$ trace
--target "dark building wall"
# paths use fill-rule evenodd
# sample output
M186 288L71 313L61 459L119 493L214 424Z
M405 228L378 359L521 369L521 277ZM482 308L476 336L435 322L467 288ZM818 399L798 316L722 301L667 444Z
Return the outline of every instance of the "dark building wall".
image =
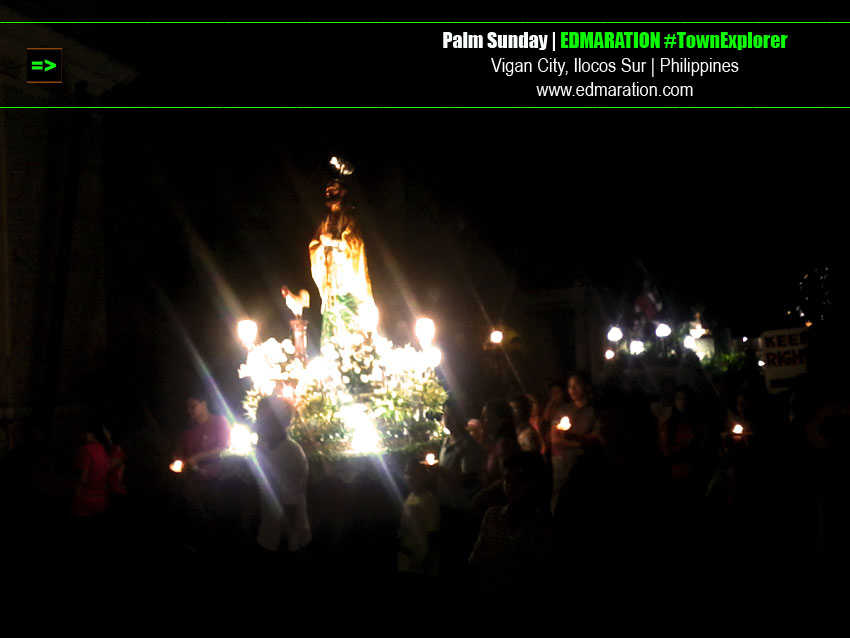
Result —
M6 229L8 240L8 307L3 310L9 322L11 340L7 363L8 388L4 401L16 418L33 418L49 429L61 428L80 416L86 406L100 400L101 392L98 386L106 346L100 137L97 117L67 110L2 110L5 143ZM33 104L32 98L7 85L3 86L4 105Z
M105 353L107 346L105 276L102 135L100 114L90 110L42 109L47 106L93 105L97 94L116 84L117 74L132 78L132 72L102 55L42 25L5 25L0 43L0 105L7 108L0 109L0 206L2 210L0 279L0 419L18 439L36 426L62 439L74 424L92 413L105 398ZM34 46L61 46L65 52L62 85L30 85L26 83L26 48ZM3 18L16 21L28 19L0 6Z

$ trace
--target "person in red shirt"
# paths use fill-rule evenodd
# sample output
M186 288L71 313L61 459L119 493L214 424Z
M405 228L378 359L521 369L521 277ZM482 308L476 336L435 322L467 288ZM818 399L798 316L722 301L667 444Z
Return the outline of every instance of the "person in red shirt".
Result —
M79 518L88 518L101 515L106 512L108 503L107 480L110 465L106 450L96 438L93 427L87 425L81 430L82 444L76 455L74 466L80 472L79 477L72 501L71 512L72 517Z
M221 455L230 445L230 429L225 417L210 413L206 399L194 393L185 403L190 422L181 437L176 456L182 463L180 483L186 508L187 543L191 545L198 544L216 550L227 541L230 533L232 516L228 508L228 499Z
M188 428L183 434L179 448L177 458L183 461L183 468L194 470L200 475L207 478L216 478L221 470L220 463L220 454L230 446L230 429L226 420L223 416L212 414L209 410L206 400L197 396L193 396L188 399L186 404L190 422Z

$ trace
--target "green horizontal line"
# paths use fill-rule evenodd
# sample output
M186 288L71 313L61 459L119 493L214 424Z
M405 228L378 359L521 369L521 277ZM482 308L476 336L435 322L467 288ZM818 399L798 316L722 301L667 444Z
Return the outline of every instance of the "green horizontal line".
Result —
M425 21L421 22L411 21L4 21L0 24L91 24L95 25L106 24L192 24L203 25L226 24L257 24L302 25L306 24L325 25L348 24L388 24L411 25L461 24L480 25L499 24L503 25L516 24L668 24L850 24L850 21L540 21Z
M2 106L0 110L7 109L92 109L96 110L127 109L145 109L149 110L180 109L191 109L195 110L204 109L349 109L465 109L559 109L584 108L637 108L646 109L651 108L674 109L785 109L839 109L850 108L850 106L256 106L252 107L248 106L43 106Z

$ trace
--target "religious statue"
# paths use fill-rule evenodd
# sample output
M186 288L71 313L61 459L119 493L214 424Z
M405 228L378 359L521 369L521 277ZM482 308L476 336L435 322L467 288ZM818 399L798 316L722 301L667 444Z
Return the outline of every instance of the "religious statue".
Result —
M363 240L346 199L347 192L342 177L352 174L352 166L335 157L330 161L339 173L327 185L325 193L328 215L321 224L309 246L312 275L322 299L322 344L326 343L331 336L350 331L356 326L367 331L374 330L374 326L368 324L375 308L367 266Z

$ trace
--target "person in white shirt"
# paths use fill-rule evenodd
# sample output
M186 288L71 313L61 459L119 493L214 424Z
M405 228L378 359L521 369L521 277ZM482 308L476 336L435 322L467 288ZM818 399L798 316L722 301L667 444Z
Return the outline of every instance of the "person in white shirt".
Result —
M291 404L280 397L266 397L261 400L257 409L257 422L258 441L256 469L260 494L260 523L257 538L257 544L265 550L277 551L283 547L289 551L297 551L309 544L311 537L306 505L306 494L308 478L308 461L300 445L289 437L289 432L293 411Z

